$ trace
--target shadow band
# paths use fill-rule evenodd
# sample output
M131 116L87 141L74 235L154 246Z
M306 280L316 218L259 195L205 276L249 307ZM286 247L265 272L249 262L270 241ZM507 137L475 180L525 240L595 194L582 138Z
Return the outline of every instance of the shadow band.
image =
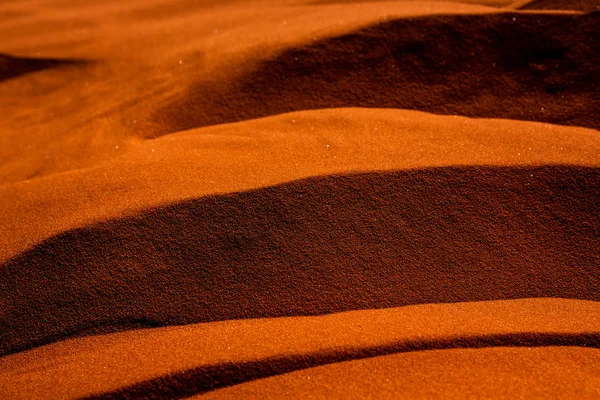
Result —
M88 61L73 59L32 58L12 56L8 54L0 53L0 82L34 72L70 65L83 64L88 63Z
M148 210L134 216L82 227L54 236L0 266L0 356L68 338L130 329L238 319L320 315L353 310L388 308L418 304L552 297L600 301L600 169L569 166L538 167L455 167L314 177L250 191L195 199Z
M580 334L552 334L518 333L516 334L459 338L431 341L416 341L369 348L293 356L284 356L246 362L218 364L184 371L145 381L108 393L86 397L89 400L146 399L180 399L247 382L309 368L341 362L407 352L432 350L478 348L506 346L518 347L575 346L593 348L600 348L600 333Z
M186 93L155 113L156 122L163 125L166 133L209 125L232 122L303 110L350 107L401 108L446 115L459 115L482 118L503 118L579 126L600 129L600 78L600 13L577 15L500 13L489 15L439 15L388 21L339 36L316 41L289 49L246 68L245 72L226 81L212 82L198 81L192 84Z

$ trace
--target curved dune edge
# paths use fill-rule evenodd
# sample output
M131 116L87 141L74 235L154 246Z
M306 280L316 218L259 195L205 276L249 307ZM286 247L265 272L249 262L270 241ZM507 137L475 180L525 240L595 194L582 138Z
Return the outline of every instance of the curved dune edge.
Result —
M319 315L351 310L395 307L414 304L496 300L535 297L556 297L600 301L600 255L597 251L600 221L600 168L566 166L516 167L484 167L479 166L379 172L314 177L250 191L200 198L158 207L136 215L68 231L47 240L0 266L0 356L72 337L142 328L248 318Z
M273 117L193 130L137 143L117 159L94 168L72 171L0 186L0 215L4 228L0 232L0 263L55 234L97 222L133 214L142 210L187 199L215 194L242 191L309 177L353 171L359 172L461 165L480 165L503 166L560 164L587 166L600 166L600 135L594 130L520 121L475 119L455 116L440 116L408 110L348 108L297 112Z
M441 14L500 12L497 8L446 1L385 1L342 4L314 4L310 1L283 1L275 7L271 1L258 0L211 2L188 0L109 0L105 2L66 3L61 0L45 0L42 8L36 0L24 0L0 5L0 15L13 13L21 17L0 19L0 50L19 56L95 60L93 67L41 72L32 77L7 81L0 85L0 106L3 116L0 139L0 182L21 180L63 171L93 166L116 156L115 145L124 150L132 139L166 134L165 129L149 117L173 97L180 96L191 84L202 77L218 80L236 75L252 65L252 60L260 59L280 50L348 32L358 28L390 19Z
M321 316L230 321L133 331L68 340L0 359L0 391L8 398L22 398L26 392L28 398L73 398L118 390L146 381L148 386L164 384L169 385L169 374L197 369L200 376L204 367L264 360L276 357L280 359L308 356L318 359L333 354L343 354L347 360L362 354L372 356L416 349L434 348L444 342L446 347L477 347L494 345L494 340L502 345L519 345L519 339L529 346L544 344L544 337L554 336L568 344L579 337L579 345L598 346L600 334L600 303L589 301L539 298L504 301L420 305L390 309L357 311ZM461 346L452 345L456 340Z
M391 355L327 365L250 382L192 397L194 399L228 399L233 398L256 399L295 399L300 398L323 399L362 399L366 398L413 399L483 398L505 399L526 398L563 398L594 399L600 397L600 350L574 347L515 348L508 347L439 350Z
M0 168L0 182L13 182L65 171L93 166L115 157L119 151L131 146L137 138L158 136L173 131L157 111L175 100L186 96L187 88L203 80L221 82L230 80L252 68L257 60L268 59L278 52L348 33L361 28L393 19L445 15L468 14L472 16L506 12L502 9L452 1L390 1L320 4L310 1L286 1L275 7L267 1L222 2L209 4L192 0L108 1L100 5L86 2L85 6L51 1L44 2L43 12L33 11L38 7L29 0L8 5L3 12L23 16L0 22L0 49L14 55L95 60L93 66L62 71L56 70L37 73L34 78L13 80L0 86L0 106L5 116L0 137L0 160L6 160ZM74 38L67 26L79 27ZM534 12L543 18L556 12ZM516 15L532 13L510 11Z
M345 34L294 46L253 63L241 75L221 80L192 79L183 95L155 112L152 119L164 125L164 132L168 132L301 110L342 107L366 107L412 109L440 114L539 121L599 129L600 123L596 110L600 107L597 92L600 88L594 79L600 72L600 56L596 50L600 45L600 18L594 14L549 14L498 13L482 15L443 15L389 20Z

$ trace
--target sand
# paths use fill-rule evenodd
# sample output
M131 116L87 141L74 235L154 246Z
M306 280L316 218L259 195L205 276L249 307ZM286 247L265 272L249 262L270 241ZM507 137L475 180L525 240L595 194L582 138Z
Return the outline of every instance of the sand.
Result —
M600 22L597 1L353 1L253 0L101 1L27 0L0 4L0 220L0 391L8 398L179 398L191 396L279 398L284 397L597 397L600 282L600 95Z
M439 374L456 353L460 358L454 362L462 362L465 350L470 349L519 347L543 360L547 346L580 346L581 361L568 364L594 369L594 364L587 357L597 358L600 339L598 302L561 299L539 298L467 303L418 305L391 309L354 311L315 317L294 317L244 320L139 330L67 340L6 357L1 360L0 389L14 399L24 396L78 397L102 394L132 398L147 396L164 397L168 394L179 398L256 380L267 383L264 378L283 374L292 378L294 371L305 371L309 374L320 365L343 369L346 361L359 360L377 365L381 356L396 354L402 359L414 353L420 354L442 349L449 354L447 363L429 365ZM536 382L528 380L531 366L525 373L514 367L519 357L518 352L512 364L512 376L539 387ZM570 383L574 375L562 376L550 367L535 373L552 375L558 380L551 384ZM600 388L598 382L588 378L588 382L577 386L597 393ZM373 386L390 377L392 383L398 380L388 374L371 378ZM500 382L492 377L478 384L492 389ZM462 368L463 374L486 374L485 370ZM424 366L417 373L435 373ZM345 385L347 381L332 379L331 383ZM411 371L398 368L392 375ZM472 383L458 382L462 386L471 387ZM460 367L452 367L456 374L461 372ZM320 394L326 397L334 393L330 391ZM273 396L281 397L283 390ZM366 367L367 376L372 367ZM447 395L451 387L444 390Z
M193 398L295 398L299 397L321 399L337 398L346 399L365 399L377 393L378 398L445 399L451 396L470 398L594 398L600 394L597 378L599 371L598 367L600 350L565 346L563 347L525 348L498 347L481 349L451 350L438 350L386 356L318 367L244 384ZM515 364L519 364L519 370L514 369Z

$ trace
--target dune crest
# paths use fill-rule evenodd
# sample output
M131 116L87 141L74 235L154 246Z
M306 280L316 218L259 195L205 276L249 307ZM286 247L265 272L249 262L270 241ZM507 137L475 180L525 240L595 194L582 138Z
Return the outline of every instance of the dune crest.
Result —
M533 348L500 347L496 348L439 350L383 356L317 367L250 382L192 397L192 399L226 399L231 398L262 399L266 398L289 399L301 397L317 399L364 399L376 392L379 399L442 399L467 397L504 399L525 398L596 398L600 393L600 385L597 380L599 372L600 350L580 347L555 347ZM574 360L586 360L586 363L573 363ZM513 367L519 365L518 370Z
M544 167L456 167L316 177L251 191L190 200L150 210L138 215L80 228L52 237L0 266L4 279L0 281L0 354L9 354L70 337L136 328L246 318L315 315L356 309L381 308L424 303L478 301L530 297L564 297L600 301L600 260L597 248L600 194L600 168L548 166Z
M5 399L108 399L212 397L298 398L541 397L600 398L600 16L598 0L86 0L0 0L0 357L0 398Z
M495 117L546 122L600 128L597 110L600 106L597 93L600 89L595 78L600 75L600 18L598 14L576 15L547 15L501 13L484 15L432 16L399 19L284 51L272 58L260 61L247 73L230 81L194 84L187 95L155 113L156 121L166 122L166 132L266 116L292 111L330 107L365 107L413 109L443 114L455 114L476 117Z
M353 172L365 172L453 166L535 166L551 164L596 167L600 166L600 136L593 130L507 120L486 120L434 115L408 110L351 108L306 111L232 124L201 128L138 143L129 149L118 149L122 156L92 168L72 171L0 186L0 195L3 199L0 217L7 228L0 231L0 260L4 261L50 237L72 229L141 212L146 209L204 196L249 190L315 176Z
M231 321L133 331L68 340L0 359L0 388L11 398L19 398L24 391L35 397L56 394L73 398L94 395L134 398L138 396L183 397L258 379L322 365L399 353L429 352L433 349L461 349L506 346L585 346L596 349L600 344L598 302L560 299L520 299L516 300L467 303L419 305L392 309L356 311L322 316Z

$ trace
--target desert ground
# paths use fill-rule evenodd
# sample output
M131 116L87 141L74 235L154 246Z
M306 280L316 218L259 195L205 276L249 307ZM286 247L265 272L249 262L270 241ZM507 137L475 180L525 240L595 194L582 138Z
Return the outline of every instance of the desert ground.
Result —
M1 399L360 398L600 398L600 0L394 0L3 0L0 4L0 388Z

